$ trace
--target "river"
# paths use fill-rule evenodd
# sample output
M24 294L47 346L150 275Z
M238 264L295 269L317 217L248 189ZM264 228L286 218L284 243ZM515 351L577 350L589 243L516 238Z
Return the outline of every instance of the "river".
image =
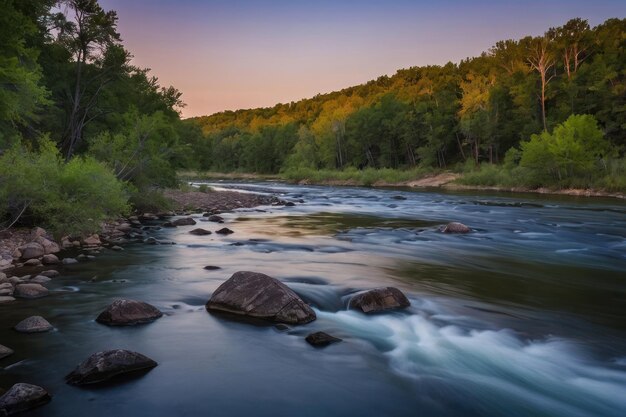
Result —
M94 260L65 266L49 286L53 293L47 298L0 305L0 343L15 349L16 354L0 361L0 386L7 387L16 382L30 382L46 387L53 397L52 403L24 415L53 417L146 416L503 416L623 417L626 413L626 203L618 200L487 193L420 192L411 190L287 185L279 183L218 183L209 184L218 188L273 194L298 203L293 207L261 207L224 214L225 224L198 223L211 231L226 225L236 232L229 236L195 236L188 233L194 226L157 230L151 236L177 243L173 245L128 244L123 253L105 251ZM203 306L217 287L238 270L260 271L283 281L314 307L318 319L310 324L284 330L207 313ZM115 348L133 349L155 359L160 365L143 376L94 388L78 388L64 384L63 377L92 352ZM100 311L116 297L133 298L152 303L166 315L152 324L126 328L108 328L93 321ZM405 311L369 316L345 309L353 292L380 286L395 286L405 292L413 304ZM9 329L24 317L41 314L56 327L52 333L23 335ZM311 348L303 338L312 331L324 331L344 340L323 349ZM471 225L473 232L466 235L441 234L437 229L451 220ZM217 265L221 270L205 271L204 265Z

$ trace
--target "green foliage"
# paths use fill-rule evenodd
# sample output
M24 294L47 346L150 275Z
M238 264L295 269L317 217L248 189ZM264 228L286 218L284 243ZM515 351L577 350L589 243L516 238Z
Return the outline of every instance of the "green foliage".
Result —
M140 190L131 186L130 188L131 192L129 201L133 208L139 213L156 213L164 211L171 210L174 206L172 201L163 195L161 190L152 188L148 188Z
M58 236L65 234L83 234L99 230L102 222L108 219L116 218L128 212L127 191L124 184L116 179L114 175L101 163L90 157L75 157L67 163L63 162L55 145L47 139L41 139L38 152L29 152L19 145L15 145L0 157L0 217L13 219L24 213L24 220L50 228Z
M435 172L432 168L417 168L409 170L380 169L368 168L361 170L351 167L344 170L338 170L328 169L318 170L307 168L291 168L281 173L281 177L291 181L310 181L314 183L334 183L338 184L371 186L377 184L381 185L388 184L396 184L422 178L426 175Z
M90 140L89 154L106 163L120 180L129 181L139 188L174 186L176 182L175 171L172 163L178 150L178 137L175 129L163 113L159 112L149 115L141 115L134 109L121 116L121 121L116 133L105 131Z
M595 118L589 115L572 115L562 124L557 126L551 135L547 132L531 136L530 141L521 143L522 154L520 161L520 166L530 169L534 177L539 180L551 179L561 181L565 178L580 177L589 177L605 169L604 158L610 155L610 145L597 125Z
M0 0L0 146L0 150L17 141L22 127L35 119L37 110L42 106L49 103L47 99L47 90L40 84L41 74L41 69L37 62L38 51L29 42L37 32L36 19L29 15L21 8L38 10L43 1Z

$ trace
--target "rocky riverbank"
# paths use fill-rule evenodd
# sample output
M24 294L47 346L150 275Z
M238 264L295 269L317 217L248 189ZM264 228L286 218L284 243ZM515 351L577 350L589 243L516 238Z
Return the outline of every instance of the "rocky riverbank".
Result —
M19 283L25 283L38 277L41 270L53 268L59 264L69 264L92 258L103 250L123 250L123 245L131 241L146 241L146 243L159 243L150 239L146 233L150 228L161 227L153 223L163 220L164 224L168 218L175 215L189 215L193 213L204 213L208 216L241 208L250 208L264 205L279 206L290 203L273 196L242 193L231 191L213 191L207 192L172 190L167 190L163 193L172 203L174 210L160 213L138 213L125 219L120 219L103 224L99 233L84 237L63 236L58 242L45 230L39 227L33 229L23 228L11 228L0 233L0 274L0 278L6 280L9 275L21 274L20 268L29 273L22 276ZM0 296L4 302L13 301L13 289L0 290ZM150 222L150 226L145 226L145 222Z

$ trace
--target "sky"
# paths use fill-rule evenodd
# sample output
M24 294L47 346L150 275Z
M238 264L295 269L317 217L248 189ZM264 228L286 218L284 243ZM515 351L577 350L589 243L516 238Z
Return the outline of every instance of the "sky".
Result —
M119 19L118 28L126 48L134 55L133 64L151 70L163 86L173 85L183 93L182 99L187 105L183 110L183 117L206 115L225 110L273 106L363 83L383 75L391 75L401 68L459 61L487 50L499 40L520 38L529 35L540 35L550 27L560 26L573 17L586 18L593 27L611 17L626 18L626 0L466 0L309 0L99 0L105 10L117 10Z

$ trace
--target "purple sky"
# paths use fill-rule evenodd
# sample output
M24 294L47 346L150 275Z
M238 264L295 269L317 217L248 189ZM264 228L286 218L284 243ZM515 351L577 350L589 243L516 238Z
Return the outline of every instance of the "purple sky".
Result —
M279 102L289 102L365 82L384 74L392 75L398 69L417 65L440 64L478 55L499 40L541 34L549 27L561 25L574 16L586 18L593 27L611 17L626 18L626 1L606 0L585 1L571 0L488 0L470 1L448 0L429 1L413 0L314 0L310 1L290 0L271 1L265 0L229 1L193 0L99 0L103 8L118 10L120 32L126 46L134 56L134 65L150 68L165 86L172 85L181 90L187 106L183 112L185 117L210 114L224 110L271 106Z

